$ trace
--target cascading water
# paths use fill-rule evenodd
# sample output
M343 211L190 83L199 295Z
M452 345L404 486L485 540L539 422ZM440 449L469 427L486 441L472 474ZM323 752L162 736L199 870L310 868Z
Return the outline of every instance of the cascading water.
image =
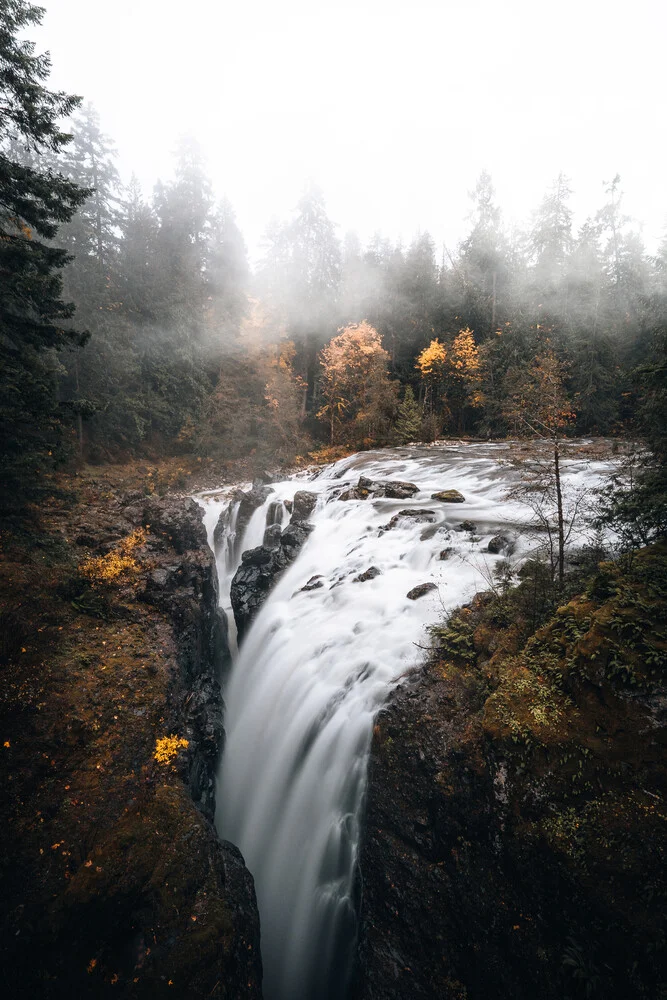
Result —
M507 445L463 445L402 449L362 454L340 461L306 484L293 480L273 484L273 492L251 518L241 540L236 533L237 502L230 505L217 546L221 602L229 610L230 583L243 551L261 544L267 523L281 520L281 503L305 485L318 495L311 534L293 564L283 573L247 634L235 662L225 691L227 741L220 773L216 822L221 835L239 846L255 879L262 930L266 1000L342 1000L352 966L355 931L355 866L368 753L374 716L402 675L418 664L425 626L484 587L498 556L486 552L489 539L500 532L514 534L517 558L537 544L526 522L526 508L504 498L516 472L501 462ZM420 488L409 501L384 498L341 501L335 495L361 475L377 480L409 480ZM608 466L576 460L563 462L563 480L581 483ZM453 487L465 495L465 503L449 504L431 499L431 493ZM205 503L209 539L224 503L219 500ZM434 582L438 587L416 601L406 596L417 584ZM422 514L401 517L389 528L389 519L407 507Z

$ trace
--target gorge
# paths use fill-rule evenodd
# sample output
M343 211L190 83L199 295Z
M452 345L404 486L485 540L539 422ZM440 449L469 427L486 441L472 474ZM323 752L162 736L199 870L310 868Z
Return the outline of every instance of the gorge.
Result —
M510 552L515 566L542 542L525 504L508 498L508 490L525 472L509 444L453 444L404 448L354 455L305 478L257 486L249 493L201 498L209 540L216 552L222 605L246 634L225 685L227 739L219 779L216 823L222 836L238 845L255 880L261 921L265 996L271 1000L348 997L354 964L360 891L358 864L367 764L375 717L396 686L424 661L425 628L493 583L493 570ZM610 463L586 456L586 448L574 442L566 450L562 477L567 495L592 486ZM280 537L294 545L294 532L302 534L286 559Z

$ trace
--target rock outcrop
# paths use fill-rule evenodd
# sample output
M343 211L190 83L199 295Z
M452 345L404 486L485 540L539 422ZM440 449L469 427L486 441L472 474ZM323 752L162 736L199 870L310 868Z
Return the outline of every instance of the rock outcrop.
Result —
M32 723L21 705L0 707L16 807L5 831L2 868L4 912L1 942L4 987L8 997L40 996L48 1000L111 995L128 1000L146 1000L177 995L189 1000L212 995L225 1000L260 1000L262 971L259 947L259 921L252 878L236 848L220 841L212 824L214 779L224 735L219 679L226 655L226 624L218 609L215 570L197 504L184 499L119 495L114 479L89 485L86 472L71 487L83 496L55 510L49 521L52 537L78 539L79 551L67 546L50 572L26 583L20 604L37 599L28 623L33 638L21 640L36 661L23 660L30 673L42 662L43 705ZM104 560L133 538L126 566Z
M419 492L419 487L415 484L403 481L375 481L362 476L355 487L349 487L338 495L337 499L344 501L358 499L379 498L383 497L404 500L409 499Z
M144 505L142 521L151 524L151 532L164 537L179 556L174 558L159 544L149 544L156 566L147 576L137 596L166 613L178 636L178 658L183 720L189 744L187 758L189 762L188 782L192 798L209 820L213 819L215 808L215 785L217 768L224 742L224 708L219 681L229 664L228 626L224 611L219 607L215 563L208 547L200 509L194 500L153 499Z
M260 483L255 483L250 491L236 490L230 499L230 504L221 513L214 531L214 543L216 547L220 544L221 539L229 525L229 516L233 503L239 503L236 519L236 539L241 539L255 510L262 506L274 490L270 486Z
M242 562L234 576L231 587L231 601L239 639L242 639L279 576L294 560L313 528L308 519L317 502L317 495L308 491L297 491L292 504L292 515L289 523L279 534L273 526L268 542L265 535L265 544L242 554Z
M489 596L477 600L442 626L440 654L397 691L378 718L373 735L363 844L361 848L359 970L353 1000L575 1000L598 997L607 1000L667 996L667 977L661 950L665 929L664 800L667 789L667 686L663 623L667 614L667 550L648 550L628 572L604 566L586 596L573 600L531 639L520 638L515 615L498 616L502 607Z

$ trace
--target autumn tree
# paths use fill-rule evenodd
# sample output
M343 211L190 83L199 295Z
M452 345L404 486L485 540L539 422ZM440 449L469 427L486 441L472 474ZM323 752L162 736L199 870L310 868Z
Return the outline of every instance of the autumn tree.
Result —
M378 439L385 435L396 404L396 384L389 379L388 370L389 354L383 349L380 335L367 321L345 327L320 353L321 376L320 389L324 403L316 415L328 424L330 441L332 445L343 439L354 441Z
M456 417L456 424L458 433L465 431L465 414L467 409L477 409L483 404L482 383L482 370L479 352L472 331L467 327L459 331L454 339L449 353L450 381L450 389L449 396L452 410Z
M418 355L415 366L420 375L422 403L431 417L442 409L442 399L447 373L447 363L448 357L446 347L436 337Z
M545 350L535 358L527 370L512 369L507 373L505 415L519 434L551 439L552 459L548 464L536 463L523 483L513 492L515 496L531 507L549 537L552 569L557 572L559 590L564 585L565 547L580 505L580 498L576 499L570 516L566 517L564 506L561 473L560 443L563 432L573 421L575 414L565 388L565 364L559 360L551 347L547 346ZM556 538L552 533L552 519L555 515Z

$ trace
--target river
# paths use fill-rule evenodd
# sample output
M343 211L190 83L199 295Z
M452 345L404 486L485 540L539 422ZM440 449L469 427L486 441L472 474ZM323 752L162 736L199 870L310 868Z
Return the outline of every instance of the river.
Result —
M507 498L508 489L522 474L510 461L509 444L455 444L381 450L354 455L322 470L271 484L274 491L249 521L242 538L235 537L235 504L221 494L202 498L210 544L219 515L227 509L225 533L217 552L221 603L231 620L230 585L243 551L261 544L268 518L290 517L275 501L290 500L298 488L317 493L317 504L310 519L315 527L297 557L277 582L241 645L225 687L227 741L220 770L216 821L220 835L238 845L255 880L262 930L262 951L266 1000L342 1000L352 968L355 937L356 870L368 753L374 717L404 674L420 664L428 639L425 627L490 584L494 567L508 552L489 553L489 540L502 534L510 544L516 564L542 542L525 505ZM562 469L565 494L570 496L590 487L611 467L608 461L592 460L566 445ZM419 488L410 499L377 498L337 500L340 491L354 485L361 475L375 481L404 480ZM466 501L452 504L432 499L433 492L458 489ZM436 587L416 600L406 595L425 582ZM419 514L399 515L406 508Z

